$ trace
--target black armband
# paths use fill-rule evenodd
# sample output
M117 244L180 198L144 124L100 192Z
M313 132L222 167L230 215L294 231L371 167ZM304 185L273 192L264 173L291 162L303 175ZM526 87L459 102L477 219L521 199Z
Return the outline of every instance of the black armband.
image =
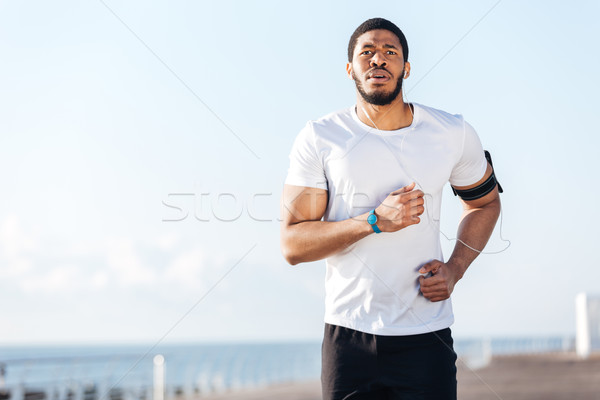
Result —
M499 183L496 179L494 171L492 171L492 174L481 184L476 187L470 189L462 190L458 190L452 187L454 194L460 196L462 200L466 201L479 199L490 193L497 185L499 193L503 193L503 189ZM493 170L493 165L490 153L486 149L484 152L486 159L492 168Z

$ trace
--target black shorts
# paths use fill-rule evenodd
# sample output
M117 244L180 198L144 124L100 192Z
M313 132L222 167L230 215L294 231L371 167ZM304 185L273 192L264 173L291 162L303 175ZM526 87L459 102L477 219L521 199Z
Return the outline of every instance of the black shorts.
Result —
M442 400L456 399L456 354L453 349L453 340L449 328L429 333L405 336L388 336L374 335L334 325L326 324L322 350L322 371L321 376L323 395L323 400L356 400L360 399L379 400L413 399Z

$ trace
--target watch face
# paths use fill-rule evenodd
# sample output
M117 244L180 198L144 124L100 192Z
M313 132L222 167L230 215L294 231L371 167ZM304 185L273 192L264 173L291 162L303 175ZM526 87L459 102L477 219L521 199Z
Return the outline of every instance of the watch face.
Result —
M367 219L367 222L371 225L377 223L377 216L374 214L370 214Z

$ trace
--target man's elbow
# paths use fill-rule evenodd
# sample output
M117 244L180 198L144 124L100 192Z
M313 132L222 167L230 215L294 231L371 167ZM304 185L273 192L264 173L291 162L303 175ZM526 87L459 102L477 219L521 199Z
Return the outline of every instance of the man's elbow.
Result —
M289 253L285 253L285 251L283 254L284 258L289 265L294 266L300 263L301 261L298 257L293 255Z
M289 249L282 246L282 252L283 256L287 263L293 266L298 264L302 262L302 261L298 255L293 252Z
M298 264L302 261L299 256L290 240L284 236L282 236L281 241L281 248L282 254L287 263L293 266Z

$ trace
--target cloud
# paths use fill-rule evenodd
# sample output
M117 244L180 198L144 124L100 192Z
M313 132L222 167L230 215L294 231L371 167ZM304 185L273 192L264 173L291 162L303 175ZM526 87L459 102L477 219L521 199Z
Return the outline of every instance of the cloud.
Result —
M106 252L107 267L111 272L111 276L120 286L151 285L155 285L158 281L157 273L146 264L142 260L137 249L136 249L132 240L127 238L112 238L107 241Z
M203 273L208 265L208 261L204 251L198 247L182 252L176 256L166 269L164 276L168 281L176 284L184 288L191 289L198 289L203 286Z
M227 254L211 253L196 243L184 243L176 233L165 233L144 241L121 236L115 236L93 241L83 237L75 241L52 237L44 237L38 232L25 225L17 215L12 214L0 221L0 278L3 286L7 285L27 295L35 293L47 295L120 290L127 289L161 291L165 293L196 293L218 279L220 267L229 263Z
M33 261L30 257L22 256L18 256L14 257L1 257L0 262L2 263L2 267L0 267L0 279L6 280L7 279L15 279L26 274L30 273L33 269Z
M39 244L35 234L26 234L19 222L17 215L10 213L0 225L0 260L2 260L2 267L0 267L0 278L8 278L18 276L26 273L32 270L33 263L30 255L34 253Z
M33 274L26 276L26 278L22 280L20 285L23 291L28 294L41 293L62 293L69 292L73 287L78 286L74 283L80 282L83 277L77 266L68 265L53 268L43 274Z
M169 232L161 235L156 238L155 243L158 248L164 251L172 251L180 241L179 236L173 232Z

